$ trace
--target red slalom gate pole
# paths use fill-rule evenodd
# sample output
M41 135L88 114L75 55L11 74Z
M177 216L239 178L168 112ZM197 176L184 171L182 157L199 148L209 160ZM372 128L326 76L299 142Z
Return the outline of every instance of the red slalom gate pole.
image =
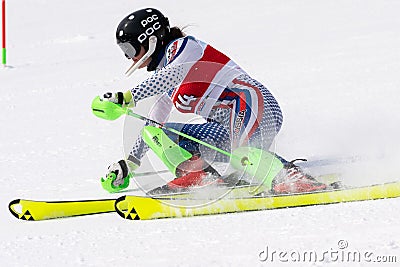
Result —
M6 65L6 7L5 0L2 0L2 63L5 68Z

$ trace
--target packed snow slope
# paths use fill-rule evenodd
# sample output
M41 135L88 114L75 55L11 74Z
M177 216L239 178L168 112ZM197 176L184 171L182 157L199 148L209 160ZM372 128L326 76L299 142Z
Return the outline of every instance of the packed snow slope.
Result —
M303 157L313 159L345 157L363 158L363 163L336 166L348 183L382 182L399 179L400 93L400 1L352 0L321 1L315 0L293 1L180 1L16 0L7 2L7 24L8 68L0 68L0 164L2 184L0 188L0 266L278 266L372 266L378 264L363 259L349 263L330 257L321 258L324 252L371 252L373 256L397 256L397 265L400 260L400 199L396 199L193 218L150 221L126 221L112 214L39 222L18 221L8 213L7 204L11 199L65 200L115 197L102 190L99 181L109 164L124 157L124 142L138 134L141 122L137 122L130 135L126 133L123 119L111 122L100 120L91 114L90 103L95 96L108 91L128 90L149 75L141 70L128 79L123 74L129 64L115 43L114 34L118 22L133 10L144 7L157 7L168 16L172 25L187 26L186 32L210 43L230 56L255 78L264 83L277 98L284 112L284 123L273 150L288 159ZM320 255L317 262L304 259L294 262L288 253L314 251ZM138 105L136 111L146 115L150 101ZM264 259L268 252L276 251L275 258ZM395 262L384 266L396 266Z

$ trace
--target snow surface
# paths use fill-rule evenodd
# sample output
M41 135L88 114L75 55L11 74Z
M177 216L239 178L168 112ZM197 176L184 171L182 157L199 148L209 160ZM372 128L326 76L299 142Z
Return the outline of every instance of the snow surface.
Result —
M1 206L0 251L1 266L294 266L373 266L378 264L364 261L349 263L338 260L282 262L276 258L260 261L260 253L268 247L269 251L316 251L321 257L323 252L346 251L370 252L374 255L397 256L397 263L386 263L385 266L396 266L400 260L400 200L396 199L203 217L149 221L127 221L114 214L110 214L40 222L25 222L17 220L8 213L7 203L16 198L44 200L68 200L112 197L100 187L99 180L108 165L124 156L124 143L139 131L140 122L132 129L132 122L99 120L91 114L90 105L92 99L103 92L129 89L149 74L141 70L128 79L123 74L129 64L115 45L114 31L121 18L136 9L149 6L157 7L170 17L171 24L181 26L189 25L187 32L209 42L229 55L249 73L268 87L280 102L284 113L284 125L276 141L276 152L289 159L303 157L314 159L356 156L368 160L341 168L348 183L381 182L398 179L400 104L400 1L352 0L321 1L315 0L293 1L172 1L17 0L7 1L8 67L0 69L0 104L1 108L0 157L1 176L0 199ZM150 101L136 107L138 112L146 114ZM338 249L347 242L347 250Z

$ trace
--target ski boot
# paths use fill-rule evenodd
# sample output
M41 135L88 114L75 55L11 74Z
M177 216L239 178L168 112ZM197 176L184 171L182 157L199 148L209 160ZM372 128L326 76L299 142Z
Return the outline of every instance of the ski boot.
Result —
M272 182L272 187L271 191L275 194L305 193L306 192L321 191L327 189L327 185L318 181L310 175L304 173L299 166L297 166L293 163L297 160L293 160L285 165L283 169L277 175Z
M177 168L176 175L177 173L177 178L169 182L165 185L154 189L147 193L151 195L156 195L170 193L176 193L187 192L194 188L212 185L220 185L225 183L221 178L221 176L214 168L209 165L199 157L196 155L188 160L180 164Z

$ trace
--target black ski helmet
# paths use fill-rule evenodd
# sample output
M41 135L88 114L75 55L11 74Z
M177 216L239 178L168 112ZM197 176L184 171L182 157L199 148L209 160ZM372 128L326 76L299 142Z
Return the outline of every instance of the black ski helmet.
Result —
M116 35L117 43L123 51L128 59L138 55L140 51L140 47L143 46L147 52L149 48L149 42L148 40L150 36L155 36L157 39L157 44L155 52L152 55L152 60L147 69L150 71L154 70L156 67L153 61L155 61L160 50L167 45L166 42L168 40L168 36L170 32L170 27L168 19L159 10L152 8L144 8L146 9L141 9L134 12L125 17L119 24L117 28Z

